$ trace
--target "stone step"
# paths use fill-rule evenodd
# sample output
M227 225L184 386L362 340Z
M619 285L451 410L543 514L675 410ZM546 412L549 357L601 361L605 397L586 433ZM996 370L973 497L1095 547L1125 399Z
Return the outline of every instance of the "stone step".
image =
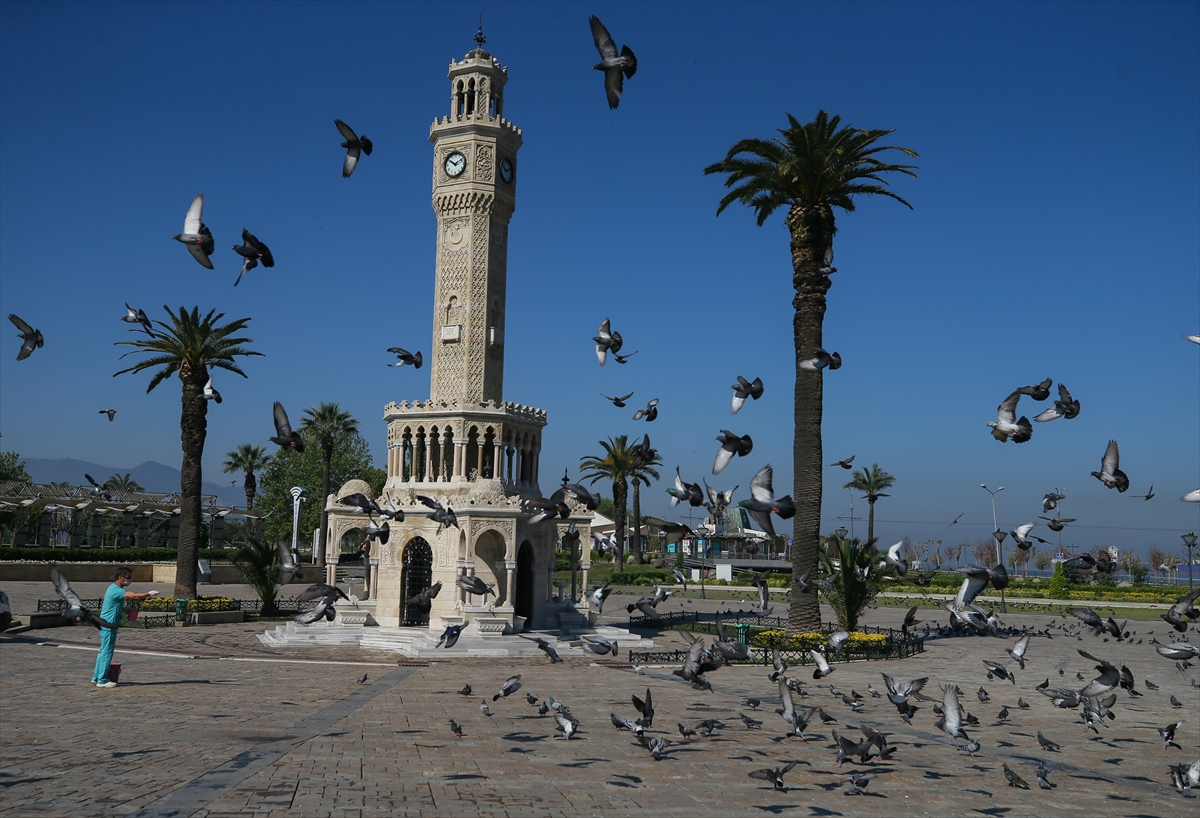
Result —
M353 647L394 652L410 658L430 659L475 658L538 658L543 656L534 639L540 637L552 642L560 656L580 658L594 655L584 649L577 636L564 641L558 632L528 632L522 636L462 636L452 648L437 647L440 632L417 628L381 628L322 621L308 625L288 622L258 635L259 642L269 647L301 647L322 646ZM654 642L618 628L604 627L588 630L619 644L622 649L654 647Z

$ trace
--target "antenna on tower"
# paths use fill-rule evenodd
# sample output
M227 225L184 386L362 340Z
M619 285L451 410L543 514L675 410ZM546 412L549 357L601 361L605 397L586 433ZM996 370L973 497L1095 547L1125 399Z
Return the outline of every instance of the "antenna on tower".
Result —
M483 50L483 46L486 41L486 37L484 35L482 25L482 10L479 13L479 27L474 39L479 50Z

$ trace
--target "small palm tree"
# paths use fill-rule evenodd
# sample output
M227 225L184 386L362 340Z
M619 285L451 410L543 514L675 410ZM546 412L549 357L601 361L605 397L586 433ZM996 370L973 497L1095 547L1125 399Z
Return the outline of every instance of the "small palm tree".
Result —
M130 472L124 475L114 474L105 480L103 487L115 495L119 495L129 491L144 491L143 487L135 480L132 478Z
M661 464L661 459L655 450L652 458L632 464L629 476L632 484L632 526L634 541L632 550L635 564L641 564L643 550L641 536L640 486L644 484L649 487L651 480L659 480L659 474L653 466Z
M841 538L834 535L829 539L829 548L820 550L819 557L824 575L833 578L829 590L823 592L824 597L834 610L839 626L852 631L856 628L859 618L882 589L882 581L878 567L880 556L873 541L864 542L854 539ZM858 578L866 573L866 581Z
M245 493L247 510L252 510L257 487L255 472L261 472L271 462L265 446L250 444L240 444L236 449L226 454L226 460L223 464L223 473L228 473L244 472L243 484Z
M271 545L265 540L248 537L246 541L234 549L231 558L247 584L257 592L262 602L260 611L263 616L272 616L278 612L277 603L278 588L277 584L279 553L277 548Z
M888 473L879 469L878 464L873 464L869 470L865 469L856 470L853 474L853 479L842 487L862 492L869 503L868 540L874 542L874 534L873 530L875 502L880 498L890 496L882 491L894 485L896 478Z
M625 435L598 442L604 451L603 457L588 456L581 458L581 468L584 472L582 479L589 480L593 484L602 479L612 481L613 490L614 516L616 544L618 553L617 570L624 564L625 548L626 513L628 494L628 481L635 469L634 458L636 447L631 448Z
M823 456L821 432L823 409L823 373L803 368L800 363L813 357L815 349L823 347L823 321L831 280L825 269L836 231L834 207L852 213L858 196L885 196L912 208L910 204L887 188L884 175L898 173L914 177L913 166L884 163L876 155L893 149L913 158L918 154L907 148L877 144L892 131L840 127L841 119L822 110L811 123L803 124L788 114L789 127L779 130L781 138L740 140L730 148L723 160L704 168L704 174L727 174L724 185L731 190L719 201L718 215L736 201L754 210L759 227L780 208L786 209L785 223L790 235L794 311L793 326L796 369L794 396L793 490L796 512L793 525L793 570L795 577L816 566L818 558L823 480ZM820 623L819 605L813 594L793 594L789 615L789 631L814 630Z
M146 389L148 393L173 375L178 375L182 385L181 434L182 439L181 506L175 591L176 597L194 597L196 592L197 556L202 520L201 494L202 486L202 461L207 428L206 418L208 405L202 394L211 368L222 369L246 377L235 361L239 357L262 355L240 345L253 342L250 338L234 336L245 328L250 319L245 318L218 325L224 315L213 310L202 318L196 306L190 313L181 307L177 315L164 305L170 322L154 321L158 328L155 335L115 343L135 347L125 355L144 352L150 356L114 374L140 372L159 366Z
M343 411L337 403L322 402L319 406L307 408L298 430L320 446L322 455L322 488L320 498L321 506L316 564L320 566L325 566L327 543L327 501L329 490L331 464L336 436L356 431L359 423L350 413Z

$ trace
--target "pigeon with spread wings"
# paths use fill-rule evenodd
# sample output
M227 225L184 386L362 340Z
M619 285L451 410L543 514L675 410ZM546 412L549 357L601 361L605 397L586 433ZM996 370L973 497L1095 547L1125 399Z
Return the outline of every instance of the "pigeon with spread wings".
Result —
M751 499L740 501L739 506L746 509L754 520L767 535L774 538L775 533L771 519L771 513L777 514L781 519L791 519L795 513L795 506L790 495L775 499L772 486L773 472L771 465L766 465L755 475L750 484Z
M210 231L202 221L204 201L204 194L200 193L193 200L186 214L183 232L175 235L170 238L185 244L193 257L203 266L209 269L214 269L210 257L215 249L214 239Z
M45 339L40 331L32 327L18 316L10 313L7 317L17 328L23 341L16 360L21 361L29 357L36 348L43 348Z
M596 16L591 16L589 21L595 46L601 57L601 62L593 65L593 69L604 72L606 97L611 110L619 106L623 88L623 79L632 77L637 71L637 58L627 44L619 50L603 23Z
M273 414L276 436L270 438L270 441L275 443L284 449L292 449L299 453L304 451L305 445L302 436L297 432L292 430L286 411L280 402L276 401L273 408Z
M373 143L365 134L359 135L345 123L339 119L335 119L335 125L344 139L340 146L348 150L343 162L342 174L343 178L349 178L356 168L362 153L370 155L373 149Z

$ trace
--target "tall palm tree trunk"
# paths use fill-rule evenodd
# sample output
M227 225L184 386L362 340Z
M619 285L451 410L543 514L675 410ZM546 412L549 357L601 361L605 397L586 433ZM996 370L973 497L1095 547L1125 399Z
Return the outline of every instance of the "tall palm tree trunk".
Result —
M179 531L177 565L174 593L176 597L194 598L196 594L197 561L202 518L202 460L207 428L207 402L203 398L203 388L208 376L203 367L193 369L184 365L179 372L182 384L181 439L183 456L181 467L181 514Z
M625 480L613 482L614 518L616 543L618 553L617 570L621 569L625 564L626 544L625 538L626 524L626 513L628 497L628 486Z
M253 471L246 471L244 478L244 489L246 500L246 510L253 510L253 504L256 493L256 479Z
M640 480L635 477L632 487L632 533L633 541L632 552L634 555L634 564L643 564L643 551L640 533L641 522L640 505Z
M811 357L815 348L823 346L823 323L829 279L818 271L826 249L832 243L834 217L828 205L813 209L795 206L789 212L788 225L791 232L794 296L794 336L796 375L794 398L795 414L793 461L793 497L796 503L793 533L792 563L794 580L818 565L823 470L822 429L823 405L823 372L802 369L799 362ZM794 588L792 597L801 601L789 607L789 629L793 632L814 631L820 627L820 610L817 594L800 594Z
M874 506L877 498L875 499L868 498L869 500L868 540L869 544L875 542L873 533L874 521Z

